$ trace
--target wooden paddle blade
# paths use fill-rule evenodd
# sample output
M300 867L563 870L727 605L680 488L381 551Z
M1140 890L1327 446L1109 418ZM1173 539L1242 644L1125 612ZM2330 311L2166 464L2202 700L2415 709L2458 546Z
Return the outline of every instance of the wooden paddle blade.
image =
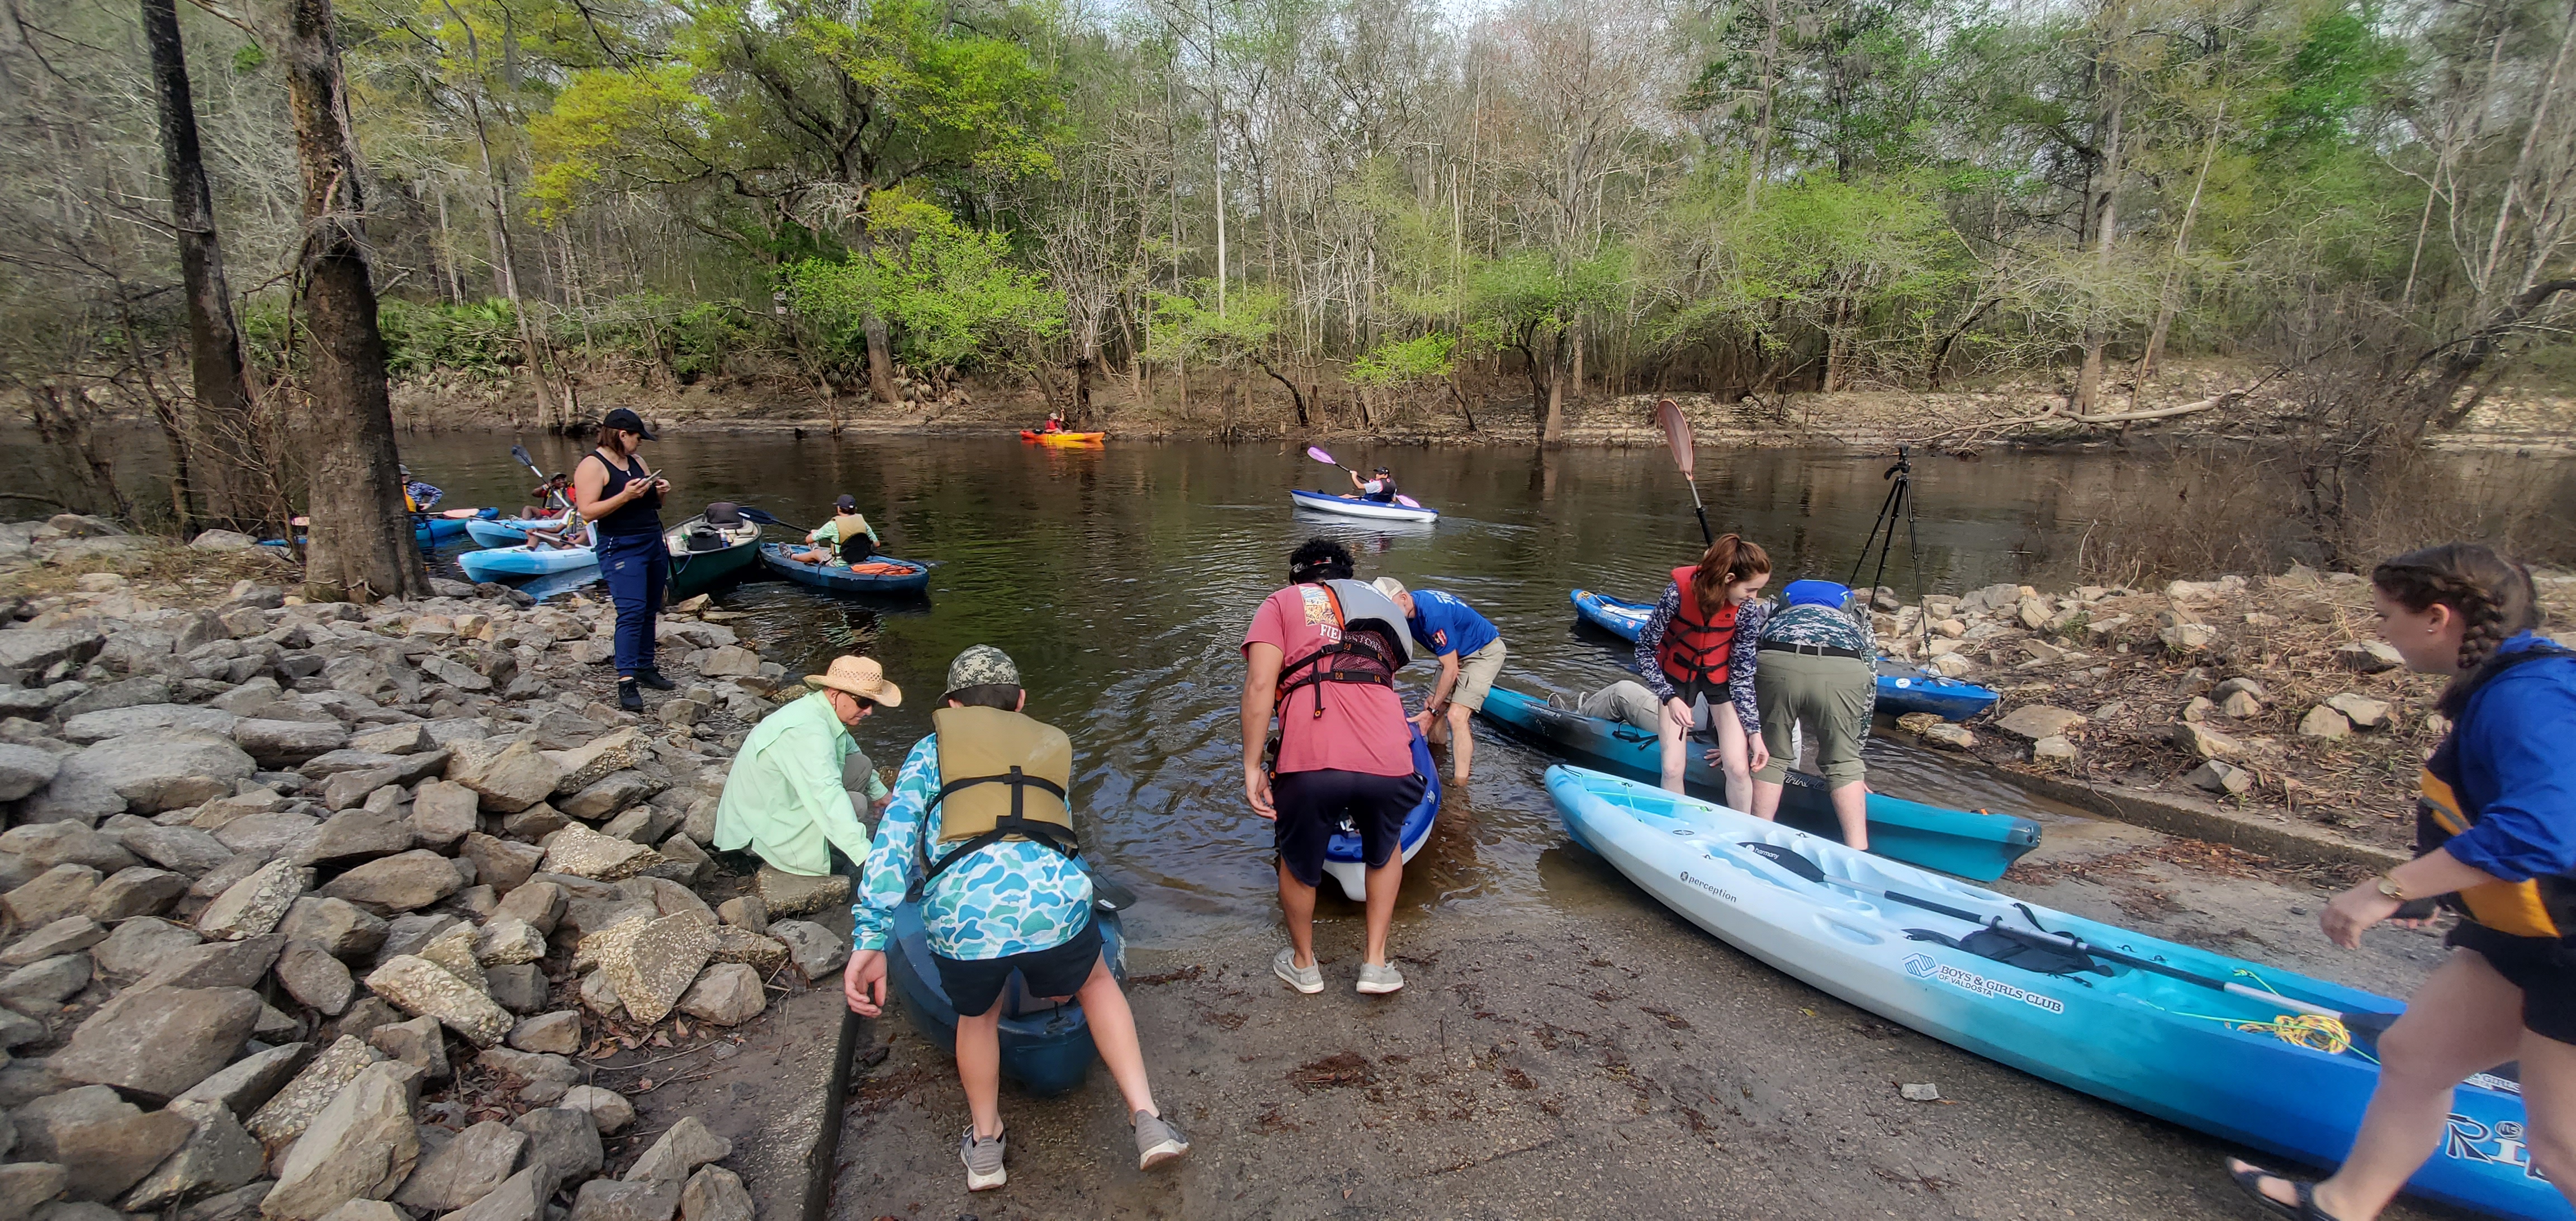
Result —
M1656 411L1657 420L1666 435L1669 447L1680 470L1688 480L1694 478L1695 447L1689 424L1674 399L1666 398L1659 401Z

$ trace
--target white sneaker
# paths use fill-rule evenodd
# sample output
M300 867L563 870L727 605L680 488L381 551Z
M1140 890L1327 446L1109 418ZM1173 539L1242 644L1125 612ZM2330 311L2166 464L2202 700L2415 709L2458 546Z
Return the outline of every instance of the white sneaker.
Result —
M1406 985L1402 974L1392 963L1380 965L1362 963L1356 988L1360 994L1369 995L1390 994L1401 990Z
M1006 1132L989 1139L979 1139L970 1123L961 1140L960 1156L966 1168L968 1191L975 1192L997 1189L1007 1183L1007 1173L1004 1167L1006 1148Z
M1151 1170L1163 1164L1186 1156L1190 1148L1188 1141L1174 1123L1139 1109L1131 1117L1140 1170Z
M1274 973L1295 990L1303 994L1316 994L1322 992L1324 986L1319 963L1299 968L1294 963L1295 953L1292 947L1280 950L1274 958Z

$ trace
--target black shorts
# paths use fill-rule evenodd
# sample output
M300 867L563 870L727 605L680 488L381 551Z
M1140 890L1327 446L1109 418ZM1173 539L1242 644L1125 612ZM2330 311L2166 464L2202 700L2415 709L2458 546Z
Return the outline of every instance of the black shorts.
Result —
M1388 776L1337 770L1314 770L1278 774L1272 784L1277 817L1274 827L1274 844L1277 856L1297 882L1310 887L1320 886L1329 841L1346 820L1357 831L1362 843L1363 863L1369 868L1383 867L1399 849L1401 832L1407 816L1423 799L1423 778L1416 774Z
M2575 939L2522 936L2503 933L2463 919L2445 939L2450 946L2478 951L2496 971L2523 993L2522 1025L2530 1032L2564 1043L2576 1044L2576 948Z
M1021 972L1030 996L1045 998L1071 997L1079 991L1101 959L1103 944L1096 920L1086 921L1082 930L1059 946L986 960L957 960L933 954L941 985L955 1011L962 1016L979 1016L995 1007L1012 972Z

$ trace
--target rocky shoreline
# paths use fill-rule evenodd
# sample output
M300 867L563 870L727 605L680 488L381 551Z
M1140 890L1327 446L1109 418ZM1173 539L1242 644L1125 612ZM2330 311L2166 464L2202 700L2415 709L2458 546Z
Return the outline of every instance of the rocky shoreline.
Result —
M706 849L731 749L792 679L721 624L666 616L662 654L683 690L637 718L603 702L611 612L593 603L538 607L505 588L436 581L430 600L307 604L286 593L292 566L220 537L186 550L70 515L0 531L0 1008L0 1221L113 1221L121 1212L202 1221L672 1221L750 1221L754 1207L730 1143L693 1115L646 1133L636 1106L653 1079L602 1074L731 1040L782 993L835 982L848 942L806 916L847 904L847 881L722 871Z

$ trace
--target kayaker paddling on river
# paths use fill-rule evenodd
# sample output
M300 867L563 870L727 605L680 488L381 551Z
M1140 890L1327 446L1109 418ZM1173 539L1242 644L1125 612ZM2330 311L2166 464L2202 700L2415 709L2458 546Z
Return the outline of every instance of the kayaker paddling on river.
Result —
M1867 790L1861 749L1868 736L1876 697L1875 646L1872 632L1849 606L1853 591L1838 583L1813 579L1792 582L1783 589L1781 609L1771 614L1757 632L1756 692L1761 738L1770 760L1755 771L1752 814L1767 821L1776 819L1789 767L1797 761L1793 735L1801 726L1817 748L1817 771L1824 776L1846 847L1867 850Z
M1403 975L1388 960L1386 944L1402 873L1401 834L1405 818L1423 797L1425 779L1414 770L1413 735L1392 677L1409 659L1403 610L1372 586L1353 579L1352 555L1338 542L1320 538L1302 544L1290 557L1290 585L1268 596L1252 619L1242 650L1249 667L1240 710L1245 792L1254 813L1272 821L1280 900L1291 944L1274 957L1274 973L1301 994L1319 993L1325 984L1313 950L1312 917L1330 838L1346 818L1359 832L1365 876L1365 950L1356 990L1364 994L1389 994L1404 987ZM1275 764L1266 750L1274 713L1279 726Z
M1365 500L1381 503L1393 503L1399 494L1399 488L1389 469L1383 465L1376 467L1371 477L1365 480L1355 471L1348 472L1354 487Z
M644 708L639 686L670 691L675 685L655 666L656 620L667 579L668 561L658 509L671 484L653 472L638 453L642 442L655 439L644 422L632 409L618 408L605 414L598 430L596 448L578 463L573 476L577 510L593 529L598 563L616 612L614 659L618 675L618 706L632 712Z
M1070 808L1071 745L1063 731L1023 715L1026 697L1015 663L999 648L976 644L953 660L933 732L914 746L901 769L866 864L860 895L853 907L855 951L844 971L846 1002L861 1016L878 1016L885 1002L886 952L897 907L917 900L941 986L958 1014L954 1054L972 1119L959 1146L970 1192L1004 1186L1006 1141L998 1109L1002 993L1016 971L1034 997L1079 1000L1097 1049L1125 1099L1141 1170L1184 1157L1190 1146L1178 1128L1161 1117L1151 1093L1131 1009L1103 957L1091 879L1073 855L1078 840Z
M1749 810L1752 772L1769 764L1755 698L1756 657L1751 646L1761 631L1766 609L1753 595L1768 581L1772 565L1762 548L1731 533L1716 538L1695 566L1672 569L1670 582L1637 637L1634 657L1645 683L1665 711L1657 726L1661 744L1661 785L1670 792L1683 792L1688 734L1707 731L1715 740L1708 761L1722 770L1728 807Z
M826 564L836 562L853 566L869 561L881 544L873 528L858 510L855 496L844 494L836 499L836 516L808 534L807 541L821 545L794 554L790 557L799 563Z
M2415 671L2454 676L2436 706L2453 726L2422 768L2418 858L2335 897L2320 918L2330 939L2356 949L2363 931L2382 920L2430 914L2432 899L2464 916L2447 938L2454 952L2410 997L2405 1012L2378 1041L2379 1079L2349 1155L2333 1177L2309 1185L2231 1158L2228 1169L2239 1185L2274 1213L2300 1221L2371 1221L2445 1139L2454 1087L2469 1076L2517 1060L2530 1170L2576 1201L2576 766L2566 751L2576 734L2576 655L2537 633L2539 614L2530 575L2482 545L2449 544L2400 555L2379 565L2371 577L2381 633Z
M1470 779L1473 747L1469 718L1480 709L1506 659L1507 648L1492 623L1461 599L1437 589L1411 592L1396 578L1380 577L1372 585L1395 602L1405 615L1412 639L1436 656L1442 669L1425 707L1414 719L1431 743L1451 742L1453 780L1462 786Z

